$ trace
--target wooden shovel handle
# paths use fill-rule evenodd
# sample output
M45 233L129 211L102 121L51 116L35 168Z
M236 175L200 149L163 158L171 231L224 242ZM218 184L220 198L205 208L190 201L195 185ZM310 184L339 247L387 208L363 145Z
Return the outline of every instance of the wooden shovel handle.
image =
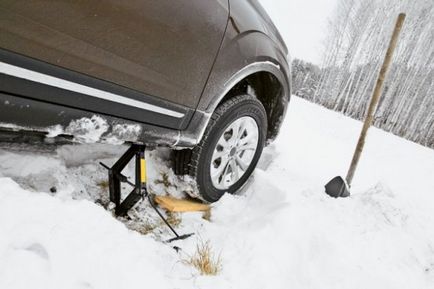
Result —
M384 81L386 77L395 49L397 45L399 35L403 26L406 15L402 12L398 17L395 26L390 43L383 62L370 103L367 114L354 154L346 179L348 185L351 185L352 180L364 146L367 132L372 123L375 111L381 95Z

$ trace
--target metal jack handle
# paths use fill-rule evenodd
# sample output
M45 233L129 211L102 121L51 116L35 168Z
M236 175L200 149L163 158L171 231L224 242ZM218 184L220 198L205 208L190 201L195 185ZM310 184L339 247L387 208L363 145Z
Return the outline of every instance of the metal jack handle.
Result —
M115 214L118 216L125 216L132 207L139 201L147 198L151 206L173 233L177 237L175 237L165 242L169 243L178 240L183 240L195 234L179 235L159 211L153 202L147 190L147 182L146 167L145 152L146 146L142 145L132 144L130 147L111 168L101 162L99 163L108 170L109 180L110 201L112 201L115 205ZM136 158L135 175L135 184L128 180L126 176L121 173L134 156ZM121 203L121 183L126 183L133 187L133 189L129 195Z
M179 235L170 224L164 217L158 209L154 203L150 195L148 193L147 197L149 202L152 207L157 213L159 216L169 228L173 233L176 237L173 238L166 241L168 243L170 243L174 241L187 239L188 238L194 235L194 233Z

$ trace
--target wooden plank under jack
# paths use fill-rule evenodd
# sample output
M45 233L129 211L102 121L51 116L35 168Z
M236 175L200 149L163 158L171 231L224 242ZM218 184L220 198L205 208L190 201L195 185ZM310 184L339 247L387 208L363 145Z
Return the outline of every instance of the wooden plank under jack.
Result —
M206 211L210 210L210 206L193 200L179 199L167 196L155 196L155 200L160 206L169 211L174 212L187 212Z

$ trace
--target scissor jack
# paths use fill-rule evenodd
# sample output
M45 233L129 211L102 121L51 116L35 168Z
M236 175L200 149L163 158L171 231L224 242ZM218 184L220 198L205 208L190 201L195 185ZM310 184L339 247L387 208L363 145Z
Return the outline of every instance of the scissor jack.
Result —
M131 208L141 200L148 199L151 206L173 233L175 237L167 241L169 243L178 240L183 240L193 235L195 233L189 234L179 235L160 212L156 206L147 190L147 183L146 166L145 153L146 145L132 144L130 147L111 168L101 162L99 163L108 170L109 186L110 201L115 204L115 214L118 216L125 216ZM132 183L126 176L122 174L122 171L135 156L135 183ZM127 197L122 202L121 197L121 183L126 183L133 187L133 189Z

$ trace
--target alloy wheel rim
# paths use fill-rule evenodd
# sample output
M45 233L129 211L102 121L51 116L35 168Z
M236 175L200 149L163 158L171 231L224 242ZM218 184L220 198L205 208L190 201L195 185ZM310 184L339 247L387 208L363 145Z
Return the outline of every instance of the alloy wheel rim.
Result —
M225 128L218 141L214 149L210 165L210 173L213 186L217 189L224 190L228 189L242 178L250 166L256 153L258 147L259 137L259 128L255 120L252 117L247 116L237 119Z

